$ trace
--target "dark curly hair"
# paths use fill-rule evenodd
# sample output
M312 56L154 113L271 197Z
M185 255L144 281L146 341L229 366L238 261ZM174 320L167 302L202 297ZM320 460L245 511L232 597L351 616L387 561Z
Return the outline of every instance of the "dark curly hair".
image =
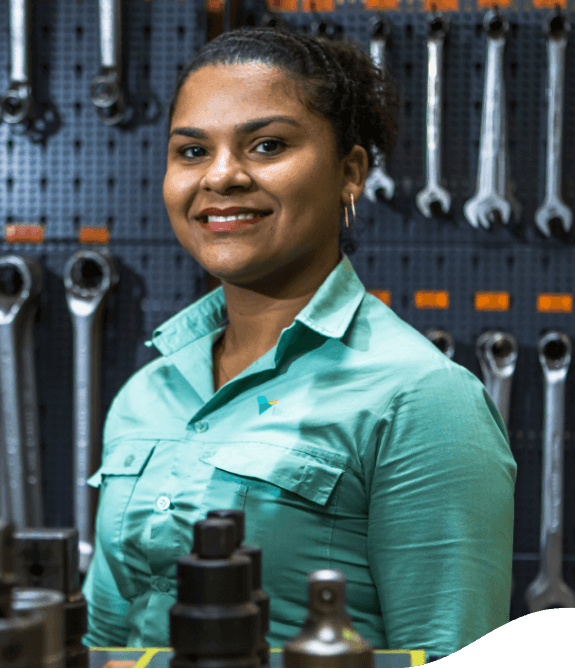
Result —
M336 40L291 32L282 27L243 27L220 35L203 46L191 59L178 76L169 111L168 137L180 90L189 75L207 65L230 65L257 62L284 70L287 76L295 81L299 100L311 111L321 114L332 122L335 134L338 159L346 157L356 143L367 151L370 170L374 165L376 151L390 158L398 133L397 118L399 99L397 86L387 69L383 70L374 64L358 42L352 39ZM349 255L355 253L358 244L343 224L340 228L339 249Z

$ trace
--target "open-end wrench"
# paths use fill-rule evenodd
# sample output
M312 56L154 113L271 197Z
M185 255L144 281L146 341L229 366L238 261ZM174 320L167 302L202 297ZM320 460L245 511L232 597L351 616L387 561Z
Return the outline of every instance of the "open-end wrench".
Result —
M372 203L376 203L378 199L378 192L382 192L386 200L392 200L395 190L395 181L386 173L386 158L378 148L372 144L372 150L374 157L374 164L367 176L364 188L364 193L367 199ZM369 22L369 27L371 31L370 46L370 55L372 62L384 72L386 67L385 62L385 54L386 44L390 31L390 25L388 20L383 17L379 19L377 16L371 18Z
M508 29L508 20L496 10L491 10L486 13L484 20L484 28L487 33L487 53L478 166L477 189L473 197L464 204L464 215L471 225L476 228L480 225L488 229L491 223L499 218L505 224L509 222L511 211L511 205L503 194L499 193L499 160L502 149L506 154L506 147L501 147L502 107L505 103L504 98L505 88L501 85L504 79L503 70L503 57ZM508 158L504 157L504 166Z
M484 384L488 393L496 406L508 431L509 431L509 409L510 405L512 381L515 370L518 350L516 340L511 334L498 331L488 331L480 335L476 343L476 353L479 359L484 379ZM511 596L513 596L515 585L514 579L512 575Z
M500 143L497 166L498 171L497 182L497 191L500 196L507 199L510 204L513 215L516 221L520 221L522 209L520 204L514 196L511 189L508 177L509 173L509 156L507 148L507 108L506 104L502 104L501 111L501 126ZM502 100L505 101L505 83L503 79L501 80L502 94Z
M33 105L30 74L30 0L10 0L10 51L11 61L10 82L7 92L0 100L0 115L2 120L10 124L18 124L33 115Z
M445 215L451 207L451 197L448 191L440 185L441 171L441 125L442 105L443 49L446 34L449 28L448 19L439 13L435 13L429 18L427 43L428 57L427 108L426 123L427 139L426 162L426 186L416 195L416 204L421 213L428 218L432 218L432 205L438 204Z
M73 324L74 414L73 432L74 446L74 520L79 532L79 566L81 574L87 573L93 554L93 541L96 506L96 491L86 484L87 478L100 466L101 448L99 441L101 338L101 320L105 296L118 280L116 264L113 258L106 254L90 250L80 250L71 256L66 264L64 275L66 297Z
M525 599L530 613L550 608L575 607L575 593L565 582L562 576L563 560L563 485L565 385L568 368L570 364L572 347L570 338L564 332L552 331L542 337L538 345L538 353L544 376L545 407L544 416L541 512L540 564L537 576L526 590Z
M450 359L453 359L455 348L454 339L452 335L446 331L434 329L429 329L424 332L424 336L430 341L443 353Z
M99 27L101 71L93 80L90 89L90 96L97 109L98 116L106 125L115 125L121 123L125 115L126 109L122 89L122 53L121 49L122 5L122 0L99 0Z
M33 326L42 287L42 269L37 260L14 255L0 257L0 399L1 405L0 446L3 450L3 460L6 466L2 482L8 490L9 517L17 528L42 526L44 522L41 467L34 357Z
M572 212L561 198L562 166L563 111L565 60L567 37L570 27L566 16L555 9L544 21L544 31L547 35L548 69L547 100L548 104L547 125L546 170L546 181L544 202L537 210L535 214L535 223L539 230L547 236L551 234L549 224L552 219L559 219L565 232L570 231L572 224Z

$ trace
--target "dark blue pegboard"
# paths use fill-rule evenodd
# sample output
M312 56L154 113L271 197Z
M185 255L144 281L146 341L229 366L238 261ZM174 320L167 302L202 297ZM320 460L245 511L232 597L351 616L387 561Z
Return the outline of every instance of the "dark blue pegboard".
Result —
M142 345L158 325L205 293L205 273L178 244L165 211L162 189L166 160L167 109L179 69L205 41L206 17L203 3L172 0L132 0L123 3L125 88L132 115L125 128L104 126L89 98L90 83L99 70L97 2L55 1L33 4L33 89L40 116L51 119L52 129L44 143L35 143L6 124L0 125L0 220L5 223L38 222L46 225L46 242L41 246L1 244L0 253L22 253L40 258L45 272L45 285L34 331L42 445L43 482L48 526L71 525L72 475L72 330L65 300L62 276L66 259L77 250L78 227L107 225L111 232L110 251L120 262L120 283L108 300L104 314L101 425L113 398L127 378L158 354ZM415 208L415 196L425 183L426 14L407 7L386 14L392 25L386 61L399 83L402 100L398 143L388 166L398 186L395 201L373 205L363 197L357 205L355 233L361 244L351 260L366 287L391 290L393 311L420 331L436 326L451 331L456 341L455 361L481 376L474 343L483 329L498 328L511 332L518 341L519 353L513 387L509 431L517 468L514 571L517 585L510 618L528 613L521 596L537 570L539 545L543 403L543 377L535 346L545 329L557 328L575 336L574 314L537 314L535 303L537 292L573 292L573 234L544 240L534 227L533 216L544 195L546 46L541 27L546 11L506 11L510 24L505 59L511 183L524 212L516 224L487 231L472 229L461 212L475 188L486 45L481 13L466 0L460 12L449 12L450 30L445 50L443 140L443 180L453 197L451 214L441 219L426 220ZM574 373L567 376L565 453L564 576L575 587L575 501L569 476L574 469ZM565 201L573 208L575 192L575 39L572 35L567 51L563 157ZM375 14L358 3L338 6L333 14L284 14L293 30L307 29L313 18L333 20L369 51L368 20ZM512 296L510 312L476 313L472 297L477 290L507 290ZM448 311L417 310L413 303L414 290L449 290L451 302ZM0 94L7 89L9 68L8 15L6 2L0 12ZM245 0L243 18L257 23L268 9L260 2ZM575 4L569 3L569 19L575 25Z

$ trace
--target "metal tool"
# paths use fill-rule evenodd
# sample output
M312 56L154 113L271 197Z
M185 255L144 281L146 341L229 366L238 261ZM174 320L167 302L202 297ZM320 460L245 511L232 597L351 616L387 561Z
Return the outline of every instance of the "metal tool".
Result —
M453 359L455 347L453 335L443 330L429 329L423 335L430 341L443 353L450 359Z
M9 86L6 93L0 100L0 116L3 121L10 124L17 124L22 122L33 115L33 105L30 74L30 0L10 0L10 53L11 65Z
M565 232L570 230L572 226L572 212L561 198L562 166L563 112L565 60L568 33L570 29L570 25L565 15L557 10L546 17L543 28L547 36L548 68L547 100L548 104L547 125L546 169L546 181L544 202L537 210L535 214L535 223L539 230L549 238L550 230L549 224L552 219L559 219Z
M3 460L6 465L2 483L9 490L3 501L9 505L3 512L18 528L40 526L44 524L41 466L34 356L33 327L43 281L41 265L35 259L12 255L0 257L0 404L1 411L0 446L3 451Z
M66 297L73 324L74 406L74 512L75 524L79 532L79 569L82 574L87 573L93 554L93 540L96 506L95 502L96 492L86 484L87 478L100 466L101 446L99 439L100 406L101 320L105 296L118 280L115 260L105 253L89 250L81 250L71 256L66 264L64 275Z
M516 339L509 333L497 331L487 331L478 338L476 345L476 351L482 371L486 389L498 410L509 433L509 415L512 381L516 366L518 349ZM511 592L512 598L516 584L512 575Z
M107 125L115 125L121 123L125 116L126 110L122 87L122 56L121 41L122 19L122 0L99 0L100 73L93 79L90 89L90 96L92 101L96 106L99 118Z
M530 613L550 608L575 607L575 593L565 582L562 576L563 558L563 475L564 443L565 387L566 378L571 359L572 346L570 338L564 332L552 331L542 337L538 346L538 353L544 376L545 408L544 414L541 513L540 564L537 576L526 590L525 599Z
M506 146L502 145L502 125L504 120L503 107L505 103L505 94L503 68L503 58L507 32L509 27L507 19L496 10L486 12L484 20L484 28L487 33L487 55L478 168L477 187L474 196L464 204L464 213L466 218L473 227L478 228L479 224L486 228L497 220L507 224L510 219L512 208L504 193L499 192L501 185L499 175L501 165L507 165Z
M508 177L509 173L509 154L507 148L507 109L506 104L502 104L501 111L501 128L500 143L498 157L498 164L497 191L500 196L506 198L511 206L511 210L516 221L520 221L522 209L520 204L514 196L511 189ZM502 100L506 100L505 91L505 83L503 79L501 80L502 94Z
M372 143L372 150L374 157L374 164L367 176L364 188L364 193L369 202L376 203L380 192L388 200L392 199L395 191L395 181L387 174L385 155ZM376 16L370 19L369 26L371 31L370 46L370 57L375 65L385 72L386 67L385 60L385 52L387 40L390 33L390 23L385 17L380 18Z
M439 205L444 214L448 213L451 205L451 197L448 191L440 185L441 171L441 125L442 105L443 49L445 38L449 28L448 19L439 13L433 13L428 22L428 35L427 39L428 61L427 106L426 127L427 133L426 156L426 187L416 195L416 204L421 213L428 218L432 218L432 206Z

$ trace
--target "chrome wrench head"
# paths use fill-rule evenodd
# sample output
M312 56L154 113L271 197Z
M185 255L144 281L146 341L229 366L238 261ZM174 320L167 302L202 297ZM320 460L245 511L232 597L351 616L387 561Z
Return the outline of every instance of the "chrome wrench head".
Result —
M538 344L538 356L544 372L547 381L552 382L563 379L566 377L568 367L571 360L572 347L570 338L564 332L554 331L550 331L541 338Z
M103 295L114 285L118 282L119 278L114 259L109 256L110 264L102 261L102 253L86 249L82 249L71 256L67 261L64 272L64 284L66 289L68 304L83 315L87 315L96 309L99 305L98 297ZM85 306L79 309L75 306L81 301Z
M484 346L485 354L485 359L489 366L492 373L498 377L503 379L511 377L515 372L518 348L515 337L509 333L496 331L491 333L491 336L485 340Z
M12 254L0 257L0 272L10 272L10 286L7 293L0 289L0 324L5 324L13 321L24 304L39 295L42 289L43 278L41 265L34 259Z
M429 329L425 331L424 336L432 343L443 353L450 359L453 359L455 348L455 344L453 336L448 331L433 329Z

